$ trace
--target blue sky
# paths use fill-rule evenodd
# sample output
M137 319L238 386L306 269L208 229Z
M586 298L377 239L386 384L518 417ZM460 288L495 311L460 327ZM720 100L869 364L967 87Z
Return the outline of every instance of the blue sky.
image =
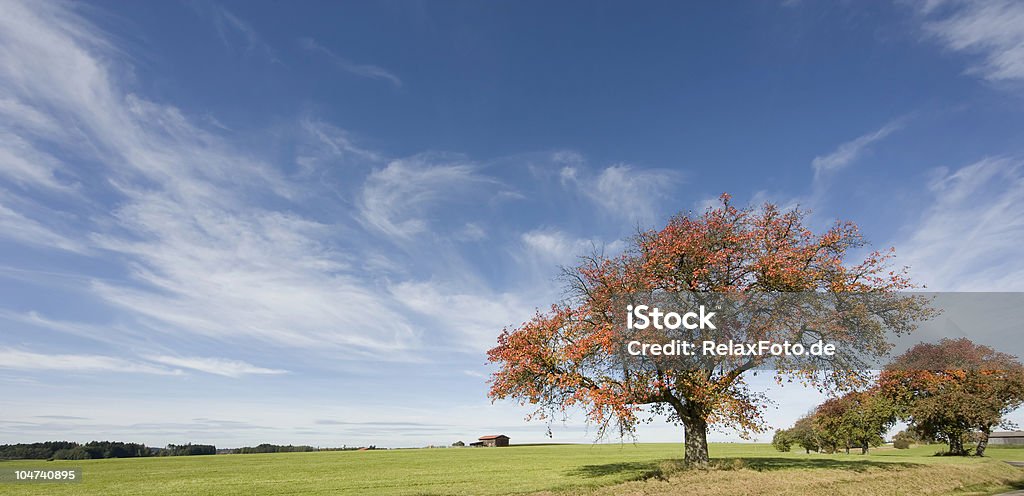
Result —
M676 211L702 209L726 190L742 202L772 201L813 210L811 222L820 228L839 218L857 221L875 247L895 246L917 281L937 291L1022 290L1024 223L1024 5L1013 2L940 1L842 6L816 2L760 2L744 5L576 2L309 2L290 5L250 2L4 2L0 27L0 393L4 399L0 442L106 438L155 444L190 441L232 446L262 442L405 446L444 444L502 431L520 442L544 440L545 425L524 423L525 408L487 401L485 353L504 326L517 324L559 298L558 266L597 246L615 252L636 228L656 226ZM808 391L757 384L777 400L768 421L782 427L820 399ZM578 418L555 429L555 442L592 440ZM657 425L640 430L640 441L678 441L679 429ZM735 439L727 430L711 439Z

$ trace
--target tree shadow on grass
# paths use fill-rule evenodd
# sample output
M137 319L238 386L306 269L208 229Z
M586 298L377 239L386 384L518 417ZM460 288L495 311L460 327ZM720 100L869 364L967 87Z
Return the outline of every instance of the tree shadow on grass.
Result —
M869 469L898 470L924 466L924 464L907 462L889 462L859 459L807 458L773 457L763 458L729 458L715 459L727 463L740 463L746 468L758 471L769 471L795 469L824 469L843 470L857 472L863 472Z
M862 472L872 469L888 470L892 471L923 466L919 463L897 462L886 462L858 459L847 460L827 458L816 459L812 458L767 457L763 458L716 458L711 461L712 470L729 470L746 469L758 471L771 471L797 469L823 469L844 470L854 472ZM683 462L677 459L665 459L646 462L623 462L593 465L586 465L570 470L567 475L594 478L633 473L637 479L664 478L673 473L684 470Z
M653 461L649 462L624 462L593 465L586 465L570 470L567 475L594 478L617 475L625 473L636 473L639 478L647 478L656 476L661 472L660 467L661 461Z

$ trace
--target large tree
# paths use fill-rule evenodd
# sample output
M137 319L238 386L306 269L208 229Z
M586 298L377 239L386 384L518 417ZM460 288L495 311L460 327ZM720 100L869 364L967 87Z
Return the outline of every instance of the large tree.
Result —
M970 454L964 443L973 433L979 435L974 454L983 457L991 430L998 426L1011 426L1004 416L1024 403L1024 367L1014 356L996 351L990 347L976 344L966 338L954 339L946 338L937 343L920 343L895 359L879 376L880 391L897 403L902 417L908 421L919 434L946 442L949 446L949 453L955 455Z
M889 269L890 252L872 252L858 260L849 260L865 243L854 224L843 221L817 235L805 225L805 214L797 209L784 211L769 203L757 208L736 208L724 194L720 205L701 214L677 214L663 229L640 232L622 255L608 256L600 253L581 258L579 265L565 269L568 285L566 300L518 327L504 330L488 359L501 367L493 377L490 394L493 399L511 398L537 408L530 416L550 420L575 408L583 408L602 436L614 425L621 436L631 434L638 423L663 415L685 429L685 460L698 468L708 465L706 433L710 425L733 428L745 435L763 430L764 398L751 392L744 382L745 372L763 365L763 357L704 358L681 366L666 366L658 362L622 359L625 305L639 295L651 298L687 294L691 300L723 302L718 296L759 301L755 308L719 322L719 337L725 335L749 342L761 339L796 342L820 338L858 352L821 364L777 363L778 380L798 379L814 387L829 389L861 384L857 356L876 356L887 351L885 331L908 332L927 311L924 301L897 293L912 286L904 270ZM762 312L762 295L811 294L813 299L787 302L785 312ZM855 294L875 296L869 299L843 298Z

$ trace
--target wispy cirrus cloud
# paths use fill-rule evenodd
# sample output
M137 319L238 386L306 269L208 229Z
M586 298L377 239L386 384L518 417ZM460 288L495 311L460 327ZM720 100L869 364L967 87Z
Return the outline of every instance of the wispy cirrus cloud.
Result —
M5 202L0 221L19 227L17 241L27 244L48 244L102 255L104 262L119 268L123 277L66 279L121 321L104 329L103 346L129 341L134 346L184 336L203 338L206 343L240 342L349 357L385 360L422 360L413 354L428 331L444 335L435 341L463 350L458 340L467 339L475 351L486 345L498 329L532 310L529 287L498 291L473 274L473 267L450 249L449 240L475 241L510 235L483 223L466 205L503 206L495 199L524 197L484 171L486 166L457 155L431 153L393 159L358 145L348 133L322 121L300 117L295 134L304 136L296 160L307 174L288 174L289 167L260 158L215 129L200 127L184 110L134 94L122 74L126 56L113 46L106 34L61 4L13 4L0 22L0 48L8 57L0 69L0 101L4 112L20 117L10 131L38 151L53 152L53 162L35 181L79 174L94 179L75 187L96 206L80 223L55 224L52 217L33 217ZM652 219L657 202L679 178L677 173L618 165L570 178L582 191L580 198L629 219ZM30 326L85 336L92 327L30 313ZM465 308L469 316L449 327L424 304L431 302ZM309 171L321 171L334 159L352 165L339 184ZM412 278L405 263L442 276L423 286L422 278ZM62 120L77 123L73 136L44 132ZM227 373L243 373L241 364L192 364ZM182 350L155 349L147 356L204 356ZM308 199L335 201L330 210L309 209ZM580 155L562 153L559 164L580 164ZM544 282L555 269L552 258L545 258ZM392 254L386 241L399 242L405 250ZM502 263L533 263L513 256ZM382 234L386 244L374 246L374 236ZM366 75L391 80L370 70ZM475 303L486 312L469 311ZM398 278L381 282L382 274Z
M285 370L266 368L253 365L243 361L229 359L206 357L183 357L163 355L164 356L148 356L147 359L154 362L170 366L199 371L212 374L235 378L247 375L276 375L289 373Z
M299 45L305 50L324 54L335 66L344 71L360 77L385 81L397 88L404 86L402 80L397 76L388 70L378 66L370 64L363 64L355 63L339 55L311 38L300 38Z
M815 157L812 162L816 180L823 174L834 172L845 168L867 153L871 146L903 128L902 118L890 122L878 129L841 144L833 151L825 155Z
M929 185L930 203L921 216L909 229L905 237L893 244L899 248L898 261L911 267L916 280L926 284L930 291L1024 291L1024 262L1019 255L1024 241L1024 163L1006 156L983 159L955 170L937 169Z
M126 90L116 75L124 55L112 46L104 33L61 3L9 3L0 22L0 50L6 62L0 66L0 98L6 113L23 116L7 127L28 145L7 149L32 166L47 166L31 178L44 187L55 170L86 173L101 180L81 186L81 194L97 204L88 223L60 225L27 216L5 201L0 221L12 229L6 235L28 244L49 244L72 250L101 249L108 260L124 264L128 279L86 281L81 290L139 320L138 326L151 332L198 334L215 340L247 339L302 349L345 350L357 357L382 353L394 358L416 338L411 323L390 308L385 293L369 284L350 266L354 248L339 242L344 225L329 225L303 216L291 198L310 187L288 178L276 167L243 151L218 135L200 128L177 107L150 101ZM76 122L74 139L55 140L43 131L56 121ZM49 162L34 160L33 150L57 150L74 159ZM395 324L370 335L364 331L375 323L364 309ZM83 216L71 210L60 215Z
M143 360L104 355L86 354L68 354L40 353L12 348L0 348L0 369L6 369L37 372L46 371L89 373L118 373L168 375L182 375L184 369L235 378L247 375L275 375L288 373L284 370L259 367L239 360L205 357L147 356Z
M435 325L446 327L452 333L442 345L466 351L481 353L493 346L499 333L505 326L521 323L531 316L535 308L526 302L521 294L510 292L502 293L487 291L485 287L470 291L468 285L456 286L432 281L414 282L409 281L394 285L390 289L393 296L411 310L433 321Z
M280 62L276 52L262 37L252 24L238 16L220 4L209 2L192 2L191 5L198 15L206 19L212 24L225 48L230 52L234 52L241 46L241 54L245 56L260 55L265 57L272 62Z
M111 236L96 238L103 248L128 256L139 265L134 275L141 285L94 283L94 289L106 301L178 329L217 339L252 339L290 347L345 351L355 356L381 353L396 354L416 340L412 327L404 317L390 308L386 297L351 272L346 255L322 241L332 236L331 227L283 213L255 208L247 211L198 210L149 195L117 213L121 223L144 238L135 242ZM377 319L385 319L393 324L385 329L376 328ZM377 332L367 333L366 328L375 328Z
M40 150L60 150L75 160L55 159L54 170L88 173L94 180L80 186L82 196L97 204L86 223L54 224L55 215L33 218L5 202L0 221L13 228L6 235L26 244L47 244L102 256L104 262L120 268L123 277L102 278L86 275L61 281L94 299L107 314L119 316L119 325L82 324L29 312L8 312L13 320L35 327L89 338L92 329L103 328L98 345L130 344L146 356L175 358L175 366L221 374L276 373L280 368L192 359L203 354L148 346L189 335L208 343L244 343L355 358L417 361L425 357L413 355L427 331L444 335L436 341L464 351L458 341L466 337L477 351L504 323L492 317L512 315L490 310L490 319L467 318L462 324L449 327L414 301L430 301L463 305L468 294L494 295L495 302L521 308L517 294L493 291L471 275L457 254L425 260L427 266L446 277L416 299L398 299L394 288L411 288L412 281L379 282L380 274L402 272L389 251L367 245L375 233L397 242L441 228L452 228L451 239L483 240L490 230L467 217L443 224L435 220L440 209L459 210L462 206L516 193L482 171L483 166L458 156L433 153L386 161L382 155L362 147L341 129L311 118L300 118L295 133L304 137L296 159L306 172L323 170L332 159L354 165L339 186L316 174L287 174L285 166L266 161L234 144L218 130L200 127L181 109L133 94L116 75L123 54L111 46L104 33L75 14L51 5L14 4L0 24L0 37L19 48L0 69L0 98L6 110L25 116L14 129L18 137ZM61 118L78 122L75 139L52 140L42 131ZM318 196L338 202L337 210L317 211L302 202ZM51 61L67 64L81 72L74 77L64 77ZM446 235L436 235L437 243L445 243Z
M79 354L53 354L39 353L10 348L0 348L0 369L9 369L27 371L53 371L86 373L109 372L151 374L166 375L179 375L182 371L117 357L97 355Z
M1024 4L1011 0L933 0L919 4L919 10L924 18L924 30L931 37L937 40L950 50L979 56L981 60L970 65L968 71L991 81L1024 81Z
M575 188L578 192L603 209L606 213L628 221L645 225L653 223L660 212L659 204L667 197L671 190L683 182L683 175L677 171L658 169L643 169L624 164L611 165L601 170L596 175L590 173L581 165L565 165L560 170L559 178L564 186ZM572 160L578 160L578 156L571 156Z
M38 187L60 191L72 191L72 186L67 179L62 179L57 176L61 167L60 161L51 154L44 151L27 140L8 131L4 131L0 124L0 174L25 187Z
M625 246L625 242L617 240L608 243L592 238L577 238L557 229L545 228L528 231L521 235L521 240L527 253L531 256L537 258L538 262L550 265L571 265L578 261L580 256L585 256L600 252L610 256L620 252Z
M383 168L373 171L366 180L359 197L361 220L365 225L395 238L405 238L426 231L429 225L427 218L424 214L440 204L465 202L466 198L480 195L482 189L496 189L499 184L495 179L480 173L476 165L454 157L436 156L429 154L391 161Z
M307 172L311 172L325 168L332 164L342 164L346 165L359 164L376 164L386 159L379 153L358 145L348 132L322 120L306 117L301 120L300 125L303 138L300 142L296 162Z
M5 206L3 202L3 195L0 195L0 237L10 239L39 247L66 251L83 254L88 251L87 247L79 240L66 236L36 220L32 219L21 213Z

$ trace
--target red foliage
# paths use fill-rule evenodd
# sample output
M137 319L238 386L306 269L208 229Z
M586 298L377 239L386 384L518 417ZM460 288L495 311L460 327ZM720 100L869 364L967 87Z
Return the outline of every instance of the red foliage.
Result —
M728 425L745 433L761 429L762 399L747 391L741 375L751 364L724 370L671 371L628 368L614 358L621 327L615 319L617 296L639 292L709 292L739 295L757 292L895 292L912 286L904 271L891 271L887 264L893 252L875 252L854 264L847 264L850 251L865 244L853 223L840 223L818 235L803 225L804 213L796 209L783 212L770 203L758 209L733 207L729 195L722 195L720 205L699 215L682 214L671 219L664 229L642 232L633 239L631 249L618 256L592 255L567 272L573 290L569 303L554 306L518 327L502 331L497 345L487 353L490 361L502 367L492 378L490 395L493 399L510 398L538 407L534 414L544 418L580 406L602 429L615 422L623 433L633 430L645 404L653 414L668 413L672 419L702 430L709 424ZM842 330L834 324L833 334Z

